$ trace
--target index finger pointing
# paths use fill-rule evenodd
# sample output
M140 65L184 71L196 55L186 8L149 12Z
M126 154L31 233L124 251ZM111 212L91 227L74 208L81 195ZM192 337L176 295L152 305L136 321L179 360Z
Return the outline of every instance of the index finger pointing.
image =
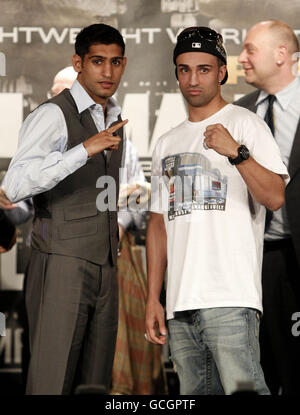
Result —
M126 124L127 124L128 120L128 119L125 120L120 122L112 126L107 129L107 132L112 133L113 133L122 127Z

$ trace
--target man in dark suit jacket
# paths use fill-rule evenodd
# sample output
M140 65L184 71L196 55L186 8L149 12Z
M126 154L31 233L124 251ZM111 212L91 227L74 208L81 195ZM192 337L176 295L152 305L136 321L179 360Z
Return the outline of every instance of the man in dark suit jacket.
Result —
M252 27L247 34L239 60L245 70L245 81L259 89L237 101L235 104L248 108L263 118L268 123L279 146L283 160L288 167L291 180L286 188L285 205L275 213L267 213L262 276L264 313L261 326L261 350L262 364L267 384L273 394L298 394L300 390L300 366L299 362L300 338L295 326L300 308L300 147L300 81L296 74L297 58L299 54L299 43L292 29L284 22L273 20L265 22L261 22Z

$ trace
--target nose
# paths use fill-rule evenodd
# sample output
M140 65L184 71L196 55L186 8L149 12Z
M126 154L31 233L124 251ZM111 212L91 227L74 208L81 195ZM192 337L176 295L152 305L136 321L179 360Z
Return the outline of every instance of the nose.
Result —
M107 78L111 78L112 74L112 66L111 62L107 61L106 61L103 66L103 75Z
M243 49L238 58L238 63L242 64L242 63L246 61L246 53L245 49Z
M190 86L194 86L198 85L199 81L198 79L197 72L196 70L191 70L190 73L190 78L189 80Z

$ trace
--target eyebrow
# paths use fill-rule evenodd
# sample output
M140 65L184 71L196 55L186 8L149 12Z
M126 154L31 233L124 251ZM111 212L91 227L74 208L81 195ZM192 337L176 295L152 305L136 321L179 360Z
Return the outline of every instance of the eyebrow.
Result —
M253 43L249 42L248 42L243 45L245 49L246 48L256 48L256 47Z
M208 67L210 68L213 66L210 64L201 64L197 65L198 68L202 68L206 67L204 68ZM187 64L178 64L178 67L189 67L189 65Z
M88 58L89 59L98 58L105 59L110 59L109 58L99 55L93 55ZM111 60L118 59L122 60L125 58L122 56L116 56L111 58L110 58Z

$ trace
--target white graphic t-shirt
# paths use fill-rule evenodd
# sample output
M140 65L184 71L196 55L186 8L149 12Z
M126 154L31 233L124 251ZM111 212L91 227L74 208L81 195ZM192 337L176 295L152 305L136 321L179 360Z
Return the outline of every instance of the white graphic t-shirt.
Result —
M200 122L191 122L187 120L164 135L159 140L152 156L152 182L151 211L163 214L167 235L168 270L166 283L167 293L167 319L173 318L175 311L217 307L248 307L262 310L261 291L261 273L265 208L253 200L242 177L236 167L230 164L228 158L211 149L205 149L203 145L204 133L208 125L221 123L238 143L246 145L252 157L264 167L283 176L288 182L288 172L282 161L278 147L267 125L255 114L244 108L228 104L219 111L210 117Z

